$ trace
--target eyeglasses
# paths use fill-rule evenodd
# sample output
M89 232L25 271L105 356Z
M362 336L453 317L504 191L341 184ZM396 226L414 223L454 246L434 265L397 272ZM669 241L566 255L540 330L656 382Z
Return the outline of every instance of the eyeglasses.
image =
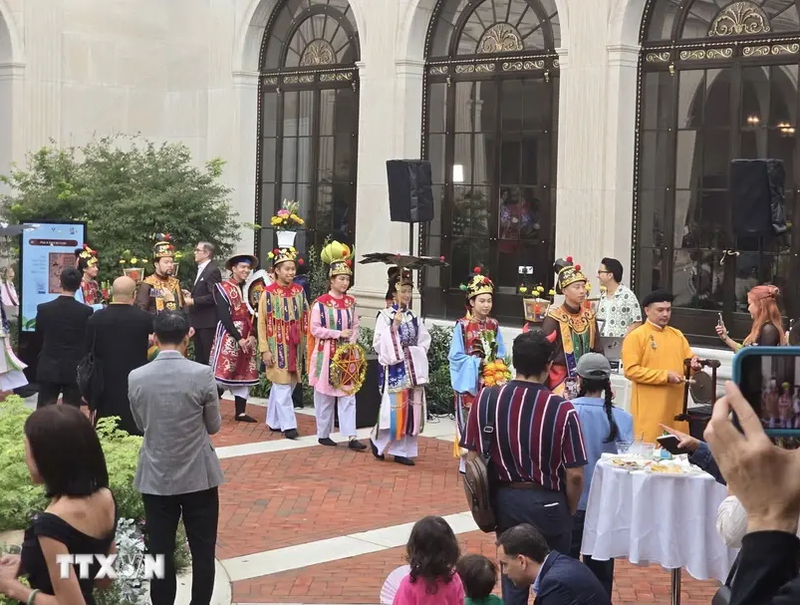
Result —
M613 273L613 272L606 270L598 270L597 273L598 275L603 274L609 274Z

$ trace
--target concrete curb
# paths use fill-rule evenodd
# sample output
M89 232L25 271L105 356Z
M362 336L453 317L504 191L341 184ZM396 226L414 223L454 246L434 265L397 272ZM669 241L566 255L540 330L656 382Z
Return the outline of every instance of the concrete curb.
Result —
M230 578L225 568L219 560L215 558L215 576L213 593L210 605L232 605L232 590ZM178 581L175 605L190 605L191 598L192 572L190 571L179 576Z

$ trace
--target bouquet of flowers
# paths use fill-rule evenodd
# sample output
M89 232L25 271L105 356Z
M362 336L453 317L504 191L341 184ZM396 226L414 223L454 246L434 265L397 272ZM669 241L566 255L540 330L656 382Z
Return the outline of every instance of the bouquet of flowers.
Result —
M298 202L294 201L284 200L281 209L277 211L276 215L271 218L271 226L277 231L295 231L304 226L305 222L299 215L300 206Z
M483 366L482 375L485 386L502 386L512 379L511 372L507 363L502 359L497 359L487 363Z
M101 286L100 288L101 292L101 296L102 302L108 304L111 300L111 287L110 282L106 280L106 281L101 282Z

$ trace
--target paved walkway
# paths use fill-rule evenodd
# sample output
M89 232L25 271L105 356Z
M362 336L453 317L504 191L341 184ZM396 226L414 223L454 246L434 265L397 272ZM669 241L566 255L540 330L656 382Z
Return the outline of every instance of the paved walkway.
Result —
M243 605L259 603L324 604L378 604L381 584L390 571L404 563L404 545L413 522L426 514L444 515L457 533L464 552L480 552L491 557L495 556L494 538L477 530L466 508L452 449L453 424L446 420L429 423L421 440L417 467L407 468L388 461L378 462L368 453L355 453L344 447L328 448L317 445L311 409L297 414L302 438L293 443L266 429L264 405L248 405L248 413L259 421L257 425L234 422L232 402L222 401L223 428L213 439L227 479L220 492L221 506L217 555L220 560L218 593L214 603ZM614 605L640 605L669 602L670 574L659 567L640 568L621 561L616 570ZM717 582L701 582L687 577L682 588L684 605L707 605L716 590ZM361 430L360 436L367 438L368 430Z

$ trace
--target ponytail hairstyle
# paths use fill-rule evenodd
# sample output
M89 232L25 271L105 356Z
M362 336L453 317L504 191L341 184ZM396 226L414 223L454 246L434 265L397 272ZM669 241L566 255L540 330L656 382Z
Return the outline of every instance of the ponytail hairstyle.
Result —
M603 443L612 443L619 437L619 429L613 418L612 410L613 408L612 399L613 395L610 380L609 378L585 378L581 377L580 386L579 397L585 397L589 393L595 393L604 391L604 407L610 426L610 431L608 436Z

